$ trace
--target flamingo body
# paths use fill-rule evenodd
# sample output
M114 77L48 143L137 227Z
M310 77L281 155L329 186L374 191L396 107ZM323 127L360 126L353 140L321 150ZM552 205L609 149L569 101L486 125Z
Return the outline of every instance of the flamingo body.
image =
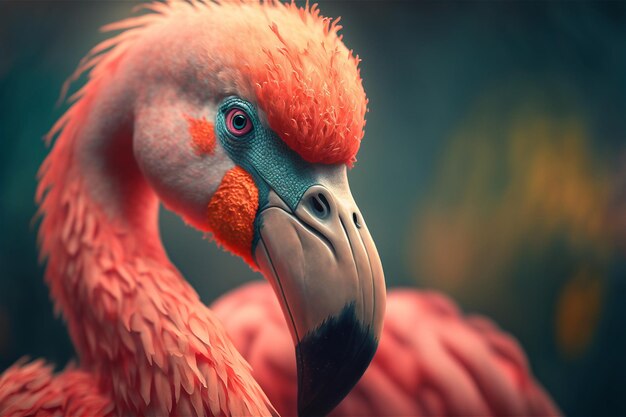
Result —
M525 355L513 338L499 330L490 320L479 316L464 317L449 299L437 292L423 292L407 289L399 289L388 292L385 324L377 353L365 374L356 386L330 415L337 416L489 416L550 416L559 415L559 411L531 374ZM232 340L253 368L253 374L282 416L295 415L295 362L290 354L291 344L289 333L271 289L264 283L251 283L222 297L212 305L212 309L224 324Z

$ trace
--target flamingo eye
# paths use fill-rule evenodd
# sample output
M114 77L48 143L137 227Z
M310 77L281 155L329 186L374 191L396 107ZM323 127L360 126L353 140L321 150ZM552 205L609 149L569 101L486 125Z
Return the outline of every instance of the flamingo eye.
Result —
M228 132L237 137L240 137L248 133L252 130L252 123L249 117L242 109L238 108L233 108L228 111L226 115L226 125Z

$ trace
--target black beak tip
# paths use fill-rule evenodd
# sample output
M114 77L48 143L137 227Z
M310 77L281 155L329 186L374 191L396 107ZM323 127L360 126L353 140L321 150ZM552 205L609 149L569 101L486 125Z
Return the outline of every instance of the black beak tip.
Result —
M341 402L359 380L369 365L376 351L378 342L368 326L364 326L356 317L354 303L346 306L339 315L330 317L319 327L314 331L307 334L296 346L296 355L298 371L298 416L303 417L314 417L327 415L336 406Z

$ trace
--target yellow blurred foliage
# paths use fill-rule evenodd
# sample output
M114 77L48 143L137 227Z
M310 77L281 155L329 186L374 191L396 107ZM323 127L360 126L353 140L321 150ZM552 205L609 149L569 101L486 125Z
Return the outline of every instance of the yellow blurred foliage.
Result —
M439 288L465 300L496 298L507 291L507 277L522 252L527 256L541 256L554 242L564 242L571 254L586 254L582 264L605 265L609 257L612 244L606 218L610 192L608 172L598 161L590 146L582 117L576 112L556 112L542 105L542 96L527 95L519 104L503 102L502 97L496 94L479 102L453 135L449 145L444 151L432 192L418 211L408 247L408 259L413 273L429 286ZM578 352L589 342L599 309L599 290L576 292L582 279L576 275L574 283L565 287L557 312L557 339L566 352ZM586 327L577 332L579 324L584 322ZM569 277L552 277L563 281Z
M575 358L583 354L592 339L601 311L604 283L603 279L588 268L582 268L571 280L567 282L560 294L557 304L556 325L556 340L562 352L571 358Z

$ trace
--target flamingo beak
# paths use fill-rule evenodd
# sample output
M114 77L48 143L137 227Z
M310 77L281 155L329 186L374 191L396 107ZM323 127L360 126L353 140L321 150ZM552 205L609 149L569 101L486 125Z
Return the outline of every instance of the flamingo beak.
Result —
M346 396L364 373L375 353L382 329L386 292L382 265L373 241L349 189L345 167L320 177L316 183L305 191L294 210L290 209L274 191L270 191L269 204L260 211L260 238L255 250L256 262L268 281L272 284L290 328L295 347L298 376L298 412L300 416L326 415Z

